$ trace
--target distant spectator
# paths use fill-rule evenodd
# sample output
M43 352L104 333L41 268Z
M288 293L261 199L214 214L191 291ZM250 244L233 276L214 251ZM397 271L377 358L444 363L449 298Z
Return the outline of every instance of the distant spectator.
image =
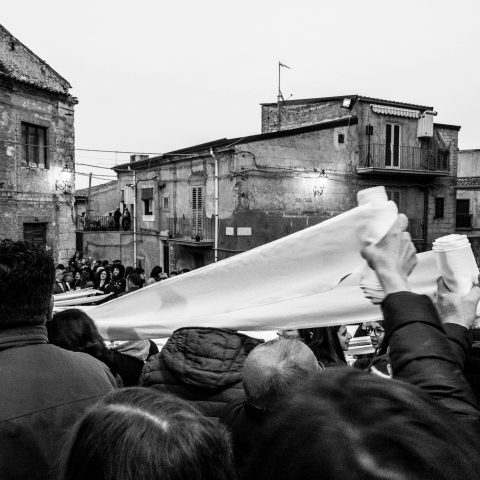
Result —
M100 268L97 272L97 279L95 283L94 284L94 288L98 289L96 290L101 290L102 292L107 293L108 286L110 281L110 276L109 272L102 267L100 267Z
M147 282L147 285L150 285L156 282L160 281L160 276L163 271L162 267L158 266L154 266L151 271L150 277Z
M139 274L134 272L133 272L128 275L128 276L126 280L126 291L118 295L118 297L128 294L140 289L141 287L141 278Z
M145 286L146 278L145 271L143 268L139 267L138 267L135 269L135 273L137 273L140 275L141 281L141 287Z
M125 292L126 286L126 282L124 276L125 269L123 265L118 263L114 263L112 270L112 274L110 282L107 288L107 293L113 293L116 297L121 293Z
M131 215L127 207L125 207L124 210L122 218L122 228L125 232L126 231L130 230L131 226Z
M60 269L56 268L58 269L55 269L55 278L54 289L53 293L56 294L66 293L66 292L70 291L70 287L64 280L64 274L65 270L60 268Z
M114 229L116 230L120 230L120 221L122 217L122 216L119 206L115 211L113 215L114 221Z
M0 404L0 479L38 479L57 478L53 470L65 442L65 435L83 412L103 395L113 390L115 383L107 367L87 354L69 352L48 343L47 332L45 325L51 314L55 270L51 256L43 249L28 243L5 240L0 243L0 383L1 387Z
M104 398L91 410L84 417L73 432L64 465L63 480L151 480L155 479L174 480L231 480L235 478L228 435L220 425L206 418L196 409L188 403L177 398L163 395L151 390L137 388L121 390Z

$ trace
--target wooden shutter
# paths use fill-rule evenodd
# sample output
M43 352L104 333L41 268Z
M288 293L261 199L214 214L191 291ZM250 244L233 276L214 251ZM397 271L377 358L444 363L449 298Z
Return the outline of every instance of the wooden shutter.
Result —
M197 186L192 188L192 232L193 236L203 236L203 187Z

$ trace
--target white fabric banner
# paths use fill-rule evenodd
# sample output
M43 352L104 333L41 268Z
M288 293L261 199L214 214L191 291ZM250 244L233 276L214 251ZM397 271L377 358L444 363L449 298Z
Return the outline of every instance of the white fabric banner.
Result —
M364 298L359 286L361 268L366 264L359 253L366 244L379 242L397 218L397 206L392 202L362 205L319 224L233 257L155 284L87 311L94 320L105 339L124 340L142 338L156 338L167 336L177 328L195 326L227 328L238 330L269 330L288 327L305 327L352 323L381 318L380 309ZM428 254L424 262L428 269L416 269L421 292L432 291L438 274L431 270L435 265Z

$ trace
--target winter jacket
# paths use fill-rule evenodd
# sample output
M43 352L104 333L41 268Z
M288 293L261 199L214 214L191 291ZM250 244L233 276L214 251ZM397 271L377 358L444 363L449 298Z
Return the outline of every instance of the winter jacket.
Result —
M466 347L465 340L461 335L467 335L462 327L448 326L449 335L446 334L435 307L427 296L406 292L398 292L389 295L384 299L382 306L386 334L384 342L390 347L389 353L394 378L406 381L421 388L427 392L466 425L478 430L480 413L476 398L462 372L465 356L462 350Z
M144 367L140 383L145 386L152 387L162 392L173 394L181 398L191 401L206 415L210 417L219 417L225 405L229 402L243 397L242 377L244 361L251 350L263 341L229 330L210 328L194 328L177 329L169 339L160 353L151 357Z
M85 410L107 393L114 390L116 384L108 368L90 355L68 351L48 343L46 328L42 325L5 330L0 330L0 476L1 480L16 479L42 479L56 478L54 471L65 443L66 435Z

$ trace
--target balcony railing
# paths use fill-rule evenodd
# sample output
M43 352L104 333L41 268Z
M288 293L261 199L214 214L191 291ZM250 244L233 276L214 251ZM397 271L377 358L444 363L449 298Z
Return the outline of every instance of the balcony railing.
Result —
M94 216L86 217L82 216L78 217L78 215L76 221L76 226L77 230L92 231L112 231L125 230L117 225L116 227L113 216ZM127 230L132 230L131 222Z
M457 213L456 216L456 228L459 229L471 229L472 227L472 214L468 213Z
M398 170L404 172L432 173L437 172L444 174L448 174L450 170L449 165L449 152L445 151L428 149L417 147L388 144L373 144L361 145L359 152L360 156L359 169L382 170Z
M182 217L180 218L168 218L168 224L169 236L172 238L179 238L200 241L213 241L214 233L214 220L206 217L198 217L194 219Z

